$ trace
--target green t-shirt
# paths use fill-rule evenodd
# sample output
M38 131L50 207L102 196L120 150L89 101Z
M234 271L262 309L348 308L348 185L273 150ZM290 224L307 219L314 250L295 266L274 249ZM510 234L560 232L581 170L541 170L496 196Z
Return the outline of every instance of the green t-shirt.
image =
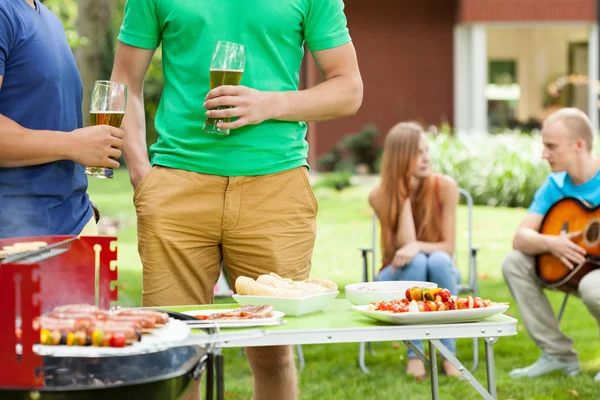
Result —
M263 91L298 91L299 71L304 54L303 43L311 52L337 47L350 41L342 0L232 0L216 1L194 0L127 0L124 19L119 36L121 42L139 48L156 49L162 41L164 89L155 119L158 141L150 147L152 164L221 176L252 176L279 172L307 164L308 144L305 139L307 123L271 120L234 130L227 137L204 132L202 128L205 118L204 100L209 90L209 71L213 48L218 40L240 43L246 47L247 58L241 85Z

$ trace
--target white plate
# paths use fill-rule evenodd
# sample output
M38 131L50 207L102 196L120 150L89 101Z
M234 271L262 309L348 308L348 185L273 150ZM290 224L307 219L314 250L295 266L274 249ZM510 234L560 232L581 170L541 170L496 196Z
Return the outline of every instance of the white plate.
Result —
M223 328L244 327L264 326L273 324L285 316L285 313L278 311L273 311L273 315L271 317L263 318L257 318L242 320L202 320L198 319L198 321L186 321L186 324L196 328L202 327L202 325L213 325L217 324L218 326ZM194 310L183 312L185 314L193 316L208 315L230 311L229 309L214 309L206 310Z
M394 300L404 299L406 290L413 287L434 288L438 288L437 284L431 282L417 281L380 281L376 282L369 282L350 284L345 287L346 297L353 305L367 305L373 302L388 302Z
M416 312L394 313L387 311L375 311L369 310L369 305L353 306L352 308L356 310L365 316L383 322L390 324L402 325L423 324L440 324L478 321L504 312L509 308L509 304L493 304L492 306L484 308L455 310L436 312Z
M121 348L88 346L44 345L37 344L32 347L36 354L43 356L66 357L94 357L110 355L111 356L121 356L150 353L165 350L188 337L192 329L182 321L171 318L167 324L163 327L155 330L151 333L142 335L141 341Z
M321 311L339 294L339 291L335 291L299 298L289 298L273 296L261 296L239 295L233 295L234 300L241 305L272 305L275 310L283 312L288 316L299 316Z

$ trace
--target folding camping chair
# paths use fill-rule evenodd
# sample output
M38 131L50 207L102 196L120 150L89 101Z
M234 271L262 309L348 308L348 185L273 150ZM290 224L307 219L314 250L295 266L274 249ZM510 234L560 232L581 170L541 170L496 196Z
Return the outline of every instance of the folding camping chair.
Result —
M460 194L466 198L468 209L468 275L466 283L461 283L458 287L458 294L464 294L471 293L473 297L478 296L477 255L478 249L472 246L473 227L472 224L473 199L469 192L461 188L459 190ZM378 221L377 216L373 213L372 224L372 240L371 247L361 249L363 262L363 281L367 283L370 279L374 280L376 273L378 241ZM366 374L370 373L365 364L365 342L359 343L359 365L362 371ZM479 342L477 338L473 338L473 365L471 371L476 371L479 360ZM369 253L371 256L371 273L369 277ZM373 354L371 343L367 343L370 353Z

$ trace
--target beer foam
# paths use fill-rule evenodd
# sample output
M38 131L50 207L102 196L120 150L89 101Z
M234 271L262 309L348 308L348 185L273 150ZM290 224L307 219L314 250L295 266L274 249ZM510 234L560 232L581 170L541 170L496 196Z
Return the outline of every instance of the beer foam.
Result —
M243 73L244 71L244 69L236 69L238 70L230 69L210 69L210 72L236 72Z
M107 111L97 110L93 110L89 112L91 113L89 114L125 114L125 111Z

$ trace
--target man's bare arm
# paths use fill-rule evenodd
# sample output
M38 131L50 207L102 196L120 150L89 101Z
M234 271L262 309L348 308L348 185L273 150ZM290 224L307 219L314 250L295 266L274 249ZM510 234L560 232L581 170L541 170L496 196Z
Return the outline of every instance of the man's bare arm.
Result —
M144 80L155 50L148 50L130 46L119 41L117 49L111 80L126 84L128 88L128 99L127 108L122 128L125 132L124 155L129 171L132 184L135 188L150 169L146 140L146 130L143 91Z
M88 162L94 166L118 168L119 162L109 159L109 156L118 158L121 152L117 149L121 147L120 130L110 127L95 127L82 131L65 132L45 130L33 130L25 128L6 116L0 114L0 167L19 167L37 165L67 159L84 164ZM0 96L3 77L0 76ZM91 139L95 145L87 146Z
M357 112L362 103L363 91L363 85L355 49L351 42L336 48L318 51L313 54L316 64L322 72L324 81L311 88L305 90L292 92L283 92L279 94L281 101L276 104L280 104L274 119L292 121L321 121L341 117L353 115Z
M23 127L12 120L0 114L0 167L18 167L42 164L64 159L69 159L71 156L72 147L68 138L68 134L64 132L29 130Z
M514 236L512 244L514 249L530 255L534 255L548 252L550 250L549 235L542 235L539 232L543 218L543 215L535 213L528 213L519 226Z
M528 213L521 223L514 236L513 241L513 248L529 255L535 255L545 253L551 253L560 259L568 268L573 268L575 264L579 264L585 261L586 250L571 241L581 235L581 231L570 232L566 234L556 235L548 235L539 233L543 217L542 215L535 213Z
M240 118L230 123L219 123L219 127L226 129L234 129L247 125L257 124L269 119L292 121L322 121L356 114L362 102L363 86L355 50L352 42L338 47L315 52L313 56L323 75L324 81L314 87L299 91L271 92L263 92L242 86L222 86L214 89L209 92L204 106L207 110L207 116L218 119L230 117ZM222 110L215 110L221 106L233 106L233 108Z

